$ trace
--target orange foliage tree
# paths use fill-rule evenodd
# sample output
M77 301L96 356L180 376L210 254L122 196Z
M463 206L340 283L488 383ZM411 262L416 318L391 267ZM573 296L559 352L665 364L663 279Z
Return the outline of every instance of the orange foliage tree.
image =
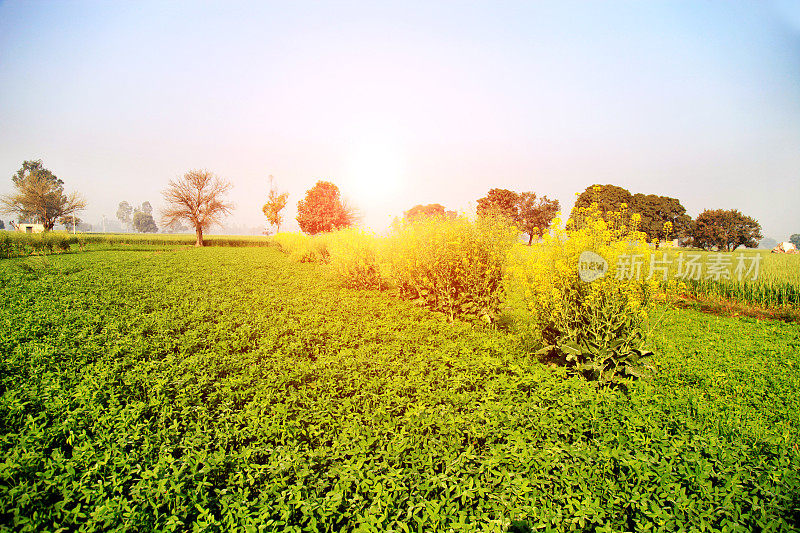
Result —
M298 214L296 218L301 230L305 233L312 235L319 233L333 231L354 225L357 217L354 209L348 205L341 199L339 189L335 184L325 181L318 181L315 186L307 191L304 199L298 201Z

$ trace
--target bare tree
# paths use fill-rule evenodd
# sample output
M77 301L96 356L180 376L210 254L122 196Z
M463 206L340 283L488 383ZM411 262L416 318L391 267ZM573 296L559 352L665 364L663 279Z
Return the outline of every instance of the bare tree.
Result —
M167 207L162 210L162 225L167 226L178 223L183 219L195 228L197 238L195 246L203 246L203 230L215 225L220 224L223 218L231 213L234 207L232 203L224 201L223 197L232 187L231 183L205 170L191 170L178 179L170 180L168 187L162 194L167 203Z

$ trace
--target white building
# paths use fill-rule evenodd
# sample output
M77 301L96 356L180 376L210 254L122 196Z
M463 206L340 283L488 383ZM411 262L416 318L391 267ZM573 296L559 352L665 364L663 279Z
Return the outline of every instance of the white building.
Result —
M40 233L44 232L44 227L42 224L26 223L15 224L15 229L20 232L27 233Z

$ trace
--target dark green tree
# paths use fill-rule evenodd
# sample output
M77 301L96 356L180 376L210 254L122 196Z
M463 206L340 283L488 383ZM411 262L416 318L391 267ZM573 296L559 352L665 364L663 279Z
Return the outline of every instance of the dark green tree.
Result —
M573 219L578 209L587 208L596 202L603 216L609 212L620 212L624 206L629 214L638 213L641 217L638 229L646 234L649 240L664 240L668 237L675 237L679 238L688 236L691 220L678 199L665 196L650 194L632 194L627 189L610 184L604 185L595 184L587 188L577 199L571 215ZM668 233L665 228L665 222L670 222L672 228Z
M633 197L629 206L629 212L640 214L641 220L638 229L646 234L649 240L666 240L669 236L678 238L687 236L692 219L686 213L686 211L678 199L670 197L637 193ZM668 233L665 229L665 225L668 221L672 227Z
M133 215L132 222L133 228L140 233L154 233L158 232L158 228L152 215L147 213L142 210L137 210Z
M749 248L756 248L763 237L760 225L754 218L744 215L737 210L717 210L704 210L692 224L690 232L694 246L708 250L715 248L720 251L732 251L741 246Z
M799 250L800 248L800 234L795 234L791 235L790 240L789 242L793 243Z
M610 212L619 212L623 203L630 208L634 196L628 190L621 187L609 184L605 185L594 184L588 187L577 198L570 217L574 219L578 209L590 207L593 203L597 203L600 210L603 214Z
M64 184L62 180L58 178L49 170L44 167L42 160L29 160L23 162L22 166L12 177L12 181L16 187L23 184L33 176L48 182L55 187L62 188Z

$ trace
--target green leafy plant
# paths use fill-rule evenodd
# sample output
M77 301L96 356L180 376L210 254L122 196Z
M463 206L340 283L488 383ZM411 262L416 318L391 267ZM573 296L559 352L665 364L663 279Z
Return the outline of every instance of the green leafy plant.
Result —
M536 355L549 362L557 362L568 368L570 372L581 376L590 381L595 381L602 385L627 388L628 380L651 376L651 371L642 365L642 359L654 355L651 351L630 347L625 340L619 340L608 343L600 343L588 341L578 342L566 340L566 342L549 345L537 351Z
M502 281L505 271L507 253L517 239L519 230L502 217L484 217L475 222L462 217L427 217L398 226L387 241L385 256L390 277L403 297L415 300L432 309L443 312L452 319L457 316L472 315L491 320L495 315L502 299Z

